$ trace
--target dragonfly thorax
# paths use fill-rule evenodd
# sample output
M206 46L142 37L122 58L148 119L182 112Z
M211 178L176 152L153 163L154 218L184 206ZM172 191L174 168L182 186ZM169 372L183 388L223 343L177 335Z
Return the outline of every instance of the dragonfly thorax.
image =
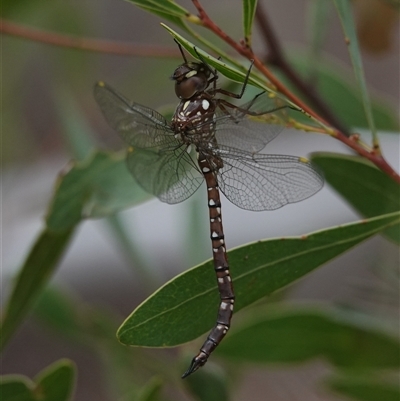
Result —
M196 144L200 142L212 141L214 137L215 127L215 115L216 105L215 100L205 92L197 96L196 96L189 100L182 100L177 107L172 119L172 129L177 133L181 134L181 138L185 142Z

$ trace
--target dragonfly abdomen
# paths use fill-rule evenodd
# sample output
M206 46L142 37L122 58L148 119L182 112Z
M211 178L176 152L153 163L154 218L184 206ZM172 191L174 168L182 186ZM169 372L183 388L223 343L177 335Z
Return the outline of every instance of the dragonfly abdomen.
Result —
M193 359L189 368L182 377L185 377L192 373L205 364L210 355L226 335L230 327L235 297L227 258L225 240L222 223L220 196L215 172L212 168L209 161L200 152L198 163L206 182L207 188L211 238L213 254L214 266L220 298L220 301L216 323L201 348L199 352Z

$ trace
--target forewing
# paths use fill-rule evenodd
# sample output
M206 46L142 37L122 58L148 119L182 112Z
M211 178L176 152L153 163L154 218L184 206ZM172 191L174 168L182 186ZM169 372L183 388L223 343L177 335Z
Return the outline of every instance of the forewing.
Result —
M294 156L258 154L253 154L226 147L220 147L219 151L225 165L218 172L218 184L225 196L233 203L242 209L257 211L277 209L287 204L303 200L311 196L321 189L323 185L323 178L313 165L305 159Z
M238 108L234 108L224 107L224 110L218 110L216 118L216 137L219 144L232 147L253 153L257 153L261 150L282 131L287 121L286 108L285 104L275 98L271 98L267 92L263 92L257 96L251 101Z
M273 139L283 130L284 126L277 124L273 124L247 117L237 120L226 116L222 119L217 121L215 133L218 144L225 146L228 146L253 153L258 153Z
M195 168L196 164L193 154L189 154L183 146L174 150L162 151L155 152L151 149L134 149L128 153L127 161L129 170L142 187L148 192L153 194L158 197L161 201L171 204L179 203L190 197L196 191L203 181L203 177Z
M116 130L131 147L128 152L127 160L128 168L136 180L146 191L155 195L163 202L172 203L179 203L192 195L200 185L203 179L202 175L194 168L196 166L194 156L186 151L186 147L174 137L174 133L163 116L150 108L140 105L129 100L104 83L98 83L94 90L94 96L110 126Z
M142 149L155 147L159 148L172 147L178 144L168 123L164 117L156 111L128 100L122 95L103 82L100 82L95 85L94 92L94 96L99 106L109 125L118 132L123 139L131 146Z

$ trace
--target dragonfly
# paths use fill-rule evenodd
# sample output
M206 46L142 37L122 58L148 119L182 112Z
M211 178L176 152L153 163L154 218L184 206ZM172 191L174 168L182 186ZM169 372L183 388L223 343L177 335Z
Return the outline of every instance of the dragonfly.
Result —
M239 95L217 87L218 73L199 55L198 61L188 61L180 45L179 47L184 62L175 69L171 78L175 85L175 92L180 101L170 121L166 120L161 114L150 108L129 100L102 81L95 85L94 96L107 122L122 138L128 145L127 164L129 171L144 190L158 197L161 201L171 204L182 202L191 196L205 180L206 184L213 260L220 300L216 322L199 351L182 377L187 377L206 363L210 355L226 335L231 325L235 296L228 261L222 221L220 191L234 204L243 209L255 211L273 210L310 197L323 187L323 178L316 168L305 158L295 156L264 154L260 153L268 143L278 135L284 127L281 114L287 106L278 106L268 92L262 92L242 106L236 106L223 97L242 99L250 74L250 65Z

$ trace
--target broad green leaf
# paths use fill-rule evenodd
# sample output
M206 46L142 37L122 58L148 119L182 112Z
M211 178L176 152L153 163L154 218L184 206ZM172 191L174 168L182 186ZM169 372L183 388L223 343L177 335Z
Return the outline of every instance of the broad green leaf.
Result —
M366 85L364 73L360 51L359 50L358 41L350 4L350 0L334 0L343 29L345 36L345 40L348 46L350 57L352 62L355 75L360 88L364 110L368 123L368 125L371 131L375 142L376 135L376 131L372 114L370 101Z
M29 379L24 376L20 375L6 375L0 377L0 389L1 401L36 401L31 391L34 387L34 383Z
M53 232L49 230L44 230L36 241L20 271L4 311L2 325L1 348L3 348L29 309L35 301L55 269L66 248L75 229L71 228L72 229L60 232Z
M257 5L257 0L243 0L243 19L244 35L246 43L250 46L252 41L251 42L252 29L254 18L255 12Z
M115 153L98 151L81 162L74 162L69 170L61 173L56 184L56 188L47 218L47 226L53 231L66 230L77 224L84 218L94 218L103 217L139 203L152 196L143 191L128 172L125 161L126 157L125 152Z
M34 379L37 384L35 391L36 394L40 394L39 400L44 401L68 401L73 393L75 378L75 366L73 362L64 358L54 363L39 373L39 375Z
M398 401L400 398L400 387L398 383L391 383L387 381L381 380L377 374L372 374L360 377L346 374L345 376L338 376L328 380L329 387L335 392L343 396L347 397L348 400L363 401Z
M70 400L74 388L75 376L75 366L71 360L63 359L54 363L39 373L39 374L33 381L26 377L21 375L6 375L1 377L0 392L2 401L66 401Z
M297 237L259 241L230 251L229 258L236 296L235 312L252 303L290 284L335 257L386 228L400 221L400 213L393 213L368 220L340 226ZM139 306L125 321L119 329L117 335L121 342L128 345L156 347L174 346L191 340L201 335L213 326L219 302L219 298L212 261L208 261L179 275L163 286Z
M273 363L290 363L309 360L321 357L339 367L366 369L383 368L400 368L400 361L398 357L400 350L400 345L395 336L386 332L376 322L372 322L370 318L356 312L337 309L326 309L311 307L298 308L278 307L268 309L264 308L238 328L234 326L230 334L219 346L217 352L227 358L244 362Z
M326 181L336 190L358 211L365 217L371 217L398 211L400 210L400 186L384 173L360 157L343 155L330 153L314 153L312 157L313 162L321 168L324 174ZM394 225L384 231L384 234L394 241L400 244L400 225Z

